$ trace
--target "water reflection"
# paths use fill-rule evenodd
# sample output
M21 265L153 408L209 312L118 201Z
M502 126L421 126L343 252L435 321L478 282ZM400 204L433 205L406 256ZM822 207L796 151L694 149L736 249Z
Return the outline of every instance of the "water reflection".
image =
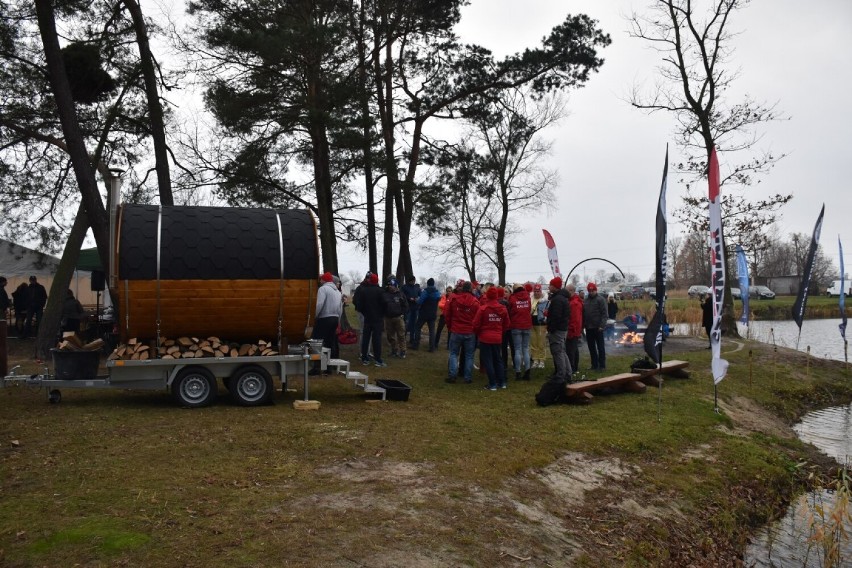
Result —
M742 336L766 343L795 349L798 341L798 349L804 352L810 347L811 356L844 361L844 344L838 328L839 319L804 320L800 339L798 327L793 320L775 321L752 321L747 328L744 324L738 324L739 331Z
M835 494L829 490L807 494L803 499L792 505L783 519L760 532L745 551L745 566L768 567L785 567L789 566L816 567L826 566L820 542L811 538L822 524L823 516L827 520L835 505ZM852 404L808 413L794 428L801 440L812 444L842 464L849 463L849 458L852 454ZM841 566L849 565L848 561L852 558L852 541L847 537L841 539ZM852 535L852 524L847 515L844 519L843 526L848 535Z

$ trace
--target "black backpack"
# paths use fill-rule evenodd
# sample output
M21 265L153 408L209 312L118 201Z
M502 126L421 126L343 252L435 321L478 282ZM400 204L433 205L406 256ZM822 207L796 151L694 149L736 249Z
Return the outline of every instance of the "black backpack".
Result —
M539 392L536 394L535 399L539 406L547 406L555 404L564 403L568 402L567 396L565 390L566 385L565 381L561 381L547 380L542 386Z

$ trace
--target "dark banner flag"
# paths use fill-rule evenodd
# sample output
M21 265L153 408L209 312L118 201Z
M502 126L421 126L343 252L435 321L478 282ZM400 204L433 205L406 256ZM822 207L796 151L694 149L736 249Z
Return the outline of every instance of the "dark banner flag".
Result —
M665 300L666 294L667 260L666 250L667 238L666 198L668 160L668 149L667 147L656 218L656 311L651 320L645 333L643 342L645 351L651 359L660 364L662 358L661 349L663 336L662 325L665 320Z
M798 294L793 307L792 317L801 331L801 327L808 296L808 292L813 264L819 241L824 212L824 203L815 226L805 265L803 277Z

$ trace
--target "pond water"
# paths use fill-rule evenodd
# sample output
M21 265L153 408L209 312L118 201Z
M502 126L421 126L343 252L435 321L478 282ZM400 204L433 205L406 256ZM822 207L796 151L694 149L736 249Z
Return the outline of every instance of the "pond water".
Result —
M844 343L839 331L840 318L834 318L830 319L806 320L802 324L801 337L798 342L798 350L805 352L810 346L810 354L815 357L832 359L844 361ZM752 321L747 328L744 324L738 324L739 332L744 337L748 337L766 343L791 348L796 348L799 329L793 320L785 320L783 321ZM848 331L852 336L852 325Z
M833 491L825 490L805 495L791 505L784 518L759 532L748 547L744 557L745 565L759 567L821 567L826 565L822 541L813 537L823 528L829 529L833 526L830 519L836 500ZM847 464L852 453L852 404L808 413L794 429L803 441L811 443L840 463ZM839 319L805 320L798 349L805 352L810 345L812 356L844 361L844 346L838 329ZM752 322L747 336L757 340L776 345L795 348L799 329L793 321ZM848 566L852 560L852 539L848 536L841 539L840 566ZM848 535L852 535L852 523L847 515L842 525ZM740 331L744 336L746 332L743 326Z

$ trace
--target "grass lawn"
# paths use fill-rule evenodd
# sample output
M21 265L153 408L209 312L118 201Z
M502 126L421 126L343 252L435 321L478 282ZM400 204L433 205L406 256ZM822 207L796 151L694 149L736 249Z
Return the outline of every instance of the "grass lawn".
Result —
M815 360L806 368L804 355L747 342L724 342L731 371L718 388L720 413L714 412L713 385L703 338L670 339L665 357L689 360L692 378L666 380L661 391L596 397L590 405L537 407L533 398L551 369L536 370L530 383L511 380L507 391L484 391L485 375L477 375L473 385L445 384L447 352L410 351L407 360L386 358L389 368L362 367L353 346L344 346L342 355L373 379L393 378L413 386L409 401L375 403L340 376L313 379L310 396L323 404L318 411L295 411L291 402L302 397L301 380L290 381L295 392L277 392L274 405L249 409L233 406L222 393L216 406L194 410L177 408L168 393L64 389L62 404L47 404L44 389L17 386L0 390L0 566L372 566L735 566L751 530L781 512L794 493L805 487L812 472L827 473L829 461L796 440L788 425L808 409L852 400L848 373L840 363ZM10 366L21 362L25 372L36 372L31 343L10 340ZM637 351L612 349L607 363L611 373L626 371ZM580 366L589 366L583 345Z

